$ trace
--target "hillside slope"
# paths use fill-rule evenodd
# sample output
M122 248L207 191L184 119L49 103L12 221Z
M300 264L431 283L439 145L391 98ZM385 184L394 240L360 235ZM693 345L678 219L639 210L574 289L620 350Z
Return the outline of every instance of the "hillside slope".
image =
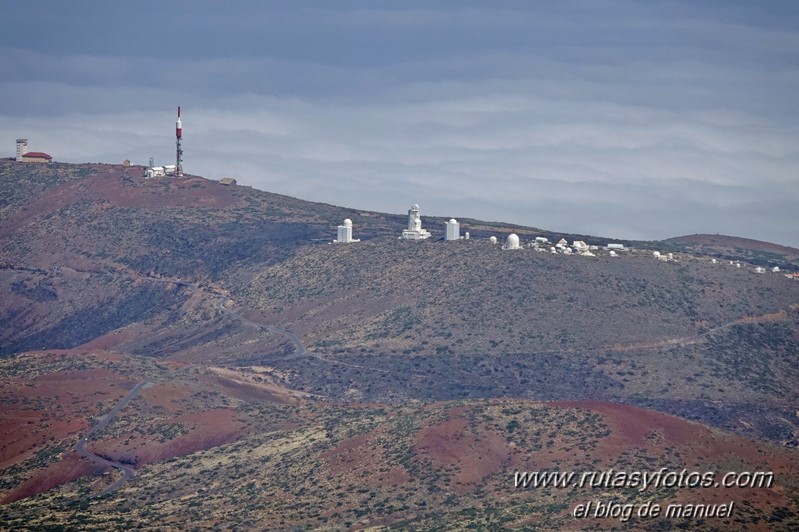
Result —
M537 235L599 244L610 240L462 218L473 239L443 242L443 219L423 218L435 237L422 243L397 240L407 218L322 204L193 177L143 180L141 168L106 165L30 165L0 160L0 340L6 408L0 450L4 495L20 523L64 495L84 506L103 483L69 446L137 382L160 375L169 390L136 398L96 444L105 455L141 468L126 494L139 502L124 506L139 521L172 519L181 502L161 493L162 508L149 510L147 495L167 485L191 502L199 495L182 484L180 469L197 467L223 490L231 478L308 474L313 463L322 463L336 476L348 460L341 452L351 447L374 459L360 470L363 479L385 474L409 493L432 488L429 511L416 498L394 499L356 477L338 486L292 488L258 483L247 489L278 496L245 511L223 496L211 496L208 508L231 512L243 526L298 525L322 518L341 523L382 524L356 508L394 515L385 524L417 523L424 528L443 521L483 527L499 516L523 527L527 510L554 515L551 526L569 524L568 509L578 501L571 493L532 503L506 489L509 470L545 460L537 447L558 408L585 408L597 437L555 445L556 454L581 449L580 460L552 462L559 467L640 466L636 442L615 440L619 415L634 417L656 442L667 430L650 409L681 417L680 457L669 444L646 445L649 464L713 467L784 467L780 491L745 495L755 501L741 523L794 519L797 511L796 453L799 431L799 284L778 273L753 274L755 262L730 265L724 252L684 241L640 244L611 258L604 249L589 257L501 249L487 238L517 232L526 241ZM531 431L524 461L511 459L511 416L496 409L546 412L516 421ZM736 245L791 271L791 251L736 240ZM350 502L344 510L311 510L325 494L346 499L364 487L371 501ZM335 225L352 218L359 244L331 245ZM696 454L691 434L702 433L713 450L723 440L726 459ZM91 519L66 503L50 523L81 524ZM471 478L459 464L484 455L491 464L480 478ZM235 456L245 445L261 449L269 459L254 465ZM395 448L375 426L384 422L407 431ZM96 525L124 518L112 506L99 503ZM651 249L675 252L674 261L655 261ZM298 505L310 512L299 522L289 517ZM449 444L462 439L470 444L449 454ZM755 447L776 460L757 463ZM210 461L232 466L216 473ZM256 410L277 424L260 423ZM437 475L420 474L432 462Z

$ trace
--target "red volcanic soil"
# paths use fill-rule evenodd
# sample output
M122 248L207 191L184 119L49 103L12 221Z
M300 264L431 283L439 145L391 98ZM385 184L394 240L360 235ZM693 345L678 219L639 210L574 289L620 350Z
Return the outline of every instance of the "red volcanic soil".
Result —
M732 248L737 247L752 250L772 252L789 255L799 255L799 249L787 246L751 239L722 235L697 234L671 238L664 241L669 242L687 244L695 244L707 246L728 247Z
M139 466L208 449L234 441L241 435L244 424L238 417L238 413L231 409L223 408L172 417L164 425L176 424L187 428L189 432L164 442L159 442L151 437L145 438L126 436L113 440L108 439L89 445L92 451L102 456L133 465ZM131 442L126 444L119 440ZM158 430L158 424L153 427Z
M454 478L455 482L454 491L463 494L469 486L473 486L489 476L499 472L511 455L505 438L494 432L490 432L480 425L471 428L470 421L465 417L459 416L447 420L442 423L428 427L419 433L414 450L418 457L430 459L434 467L454 468L458 471Z
M408 482L411 478L405 468L400 465L393 465L386 471L377 471L385 461L382 442L387 436L384 430L380 429L375 430L344 440L334 448L321 455L322 461L326 463L331 476L354 478L370 487L379 488L385 486L396 486Z
M593 401L564 401L547 403L550 407L577 408L599 413L612 428L612 435L606 439L605 444L618 444L619 448L624 449L631 447L648 445L646 438L656 432L670 443L680 444L711 436L711 432L705 426L689 422L685 420L650 410L616 403Z
M57 463L30 478L8 494L2 500L0 504L6 504L47 491L62 484L76 480L84 476L102 473L103 467L88 462L73 452Z
M601 440L593 452L594 456L610 464L624 452L636 448L645 449L653 456L665 456L671 451L677 450L684 468L689 471L715 471L719 477L731 471L771 471L781 483L799 477L799 455L793 450L757 443L736 435L720 432L696 423L642 408L613 403L589 401L547 402L550 407L583 409L600 414L611 429L611 434ZM782 486L772 488L731 488L683 489L672 502L726 503L732 500L771 510L788 502ZM661 466L654 465L650 473L658 470Z
M76 414L81 411L97 412L96 403L102 401L110 405L122 397L133 384L130 379L109 369L97 369L63 371L39 376L29 380L21 379L6 384L0 394L4 405L0 415L0 467L6 467L23 461L30 457L49 440L60 441L88 427L87 415Z
M178 207L200 207L223 208L233 205L237 200L232 194L230 188L216 182L197 177L143 179L139 176L131 177L120 171L110 171L67 182L44 192L19 212L13 214L0 224L0 236L7 236L32 219L44 216L71 204L89 201L102 202L97 208L103 209L113 207L133 207L157 210L161 208Z

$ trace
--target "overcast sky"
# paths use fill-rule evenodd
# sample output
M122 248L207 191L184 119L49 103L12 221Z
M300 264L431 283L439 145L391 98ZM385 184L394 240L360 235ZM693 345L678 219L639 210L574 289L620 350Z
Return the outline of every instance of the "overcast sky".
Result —
M799 2L714 0L453 1L314 1L70 2L4 2L0 54L0 154L13 155L15 137L28 136L30 150L49 152L57 161L146 162L151 155L161 164L173 164L175 106L183 106L185 170L208 178L233 177L257 188L355 208L404 213L412 202L421 204L423 214L482 218L558 230L625 238L656 239L692 233L723 233L799 246Z

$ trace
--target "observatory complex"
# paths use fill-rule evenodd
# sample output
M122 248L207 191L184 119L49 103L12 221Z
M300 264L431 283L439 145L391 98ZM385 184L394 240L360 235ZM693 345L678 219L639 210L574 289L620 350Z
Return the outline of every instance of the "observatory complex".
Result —
M402 232L401 239L410 240L424 240L430 237L432 234L421 226L420 210L418 203L411 206L408 212L408 227Z

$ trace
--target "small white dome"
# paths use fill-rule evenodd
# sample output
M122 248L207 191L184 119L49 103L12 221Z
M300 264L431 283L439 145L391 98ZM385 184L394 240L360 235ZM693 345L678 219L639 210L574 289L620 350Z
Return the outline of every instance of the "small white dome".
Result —
M655 251L654 250L653 255L655 258L660 257L660 253L659 251Z
M418 204L413 204L411 208L413 210L419 210L420 208Z
M511 233L507 238L506 240L506 244L508 248L514 248L519 246L519 241L520 243L519 237L515 233Z
M346 219L343 221L343 225L346 226L352 226L352 222L351 219Z
M456 224L457 222L457 220L453 218L452 217L449 221L450 224Z
M492 244L496 244L497 242L497 238L495 236L491 236L489 239L490 243Z

